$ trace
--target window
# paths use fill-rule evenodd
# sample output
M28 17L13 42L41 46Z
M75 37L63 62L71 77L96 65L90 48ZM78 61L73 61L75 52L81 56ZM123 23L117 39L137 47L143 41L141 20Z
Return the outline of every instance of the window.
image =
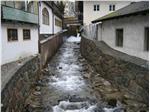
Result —
M7 29L8 41L14 41L18 40L18 36L17 29Z
M116 29L116 46L121 47L123 47L123 29Z
M6 5L6 1L1 1L1 5Z
M30 38L30 30L28 29L23 29L23 40L30 40L31 36Z
M34 6L33 1L30 1L27 6L27 10L32 13L34 13Z
M99 5L97 5L97 11L99 11Z
M14 1L7 1L5 2L6 6L13 7L14 9L15 5Z
M29 1L27 5L27 11L29 11L31 13L38 14L38 8L37 10L38 6L38 3L33 1Z
M43 20L43 24L49 25L49 14L46 8L45 7L42 11Z
M94 5L94 11L96 11L96 5Z
M109 11L113 10L112 9L112 5L109 5Z
M115 5L109 5L109 11L115 11Z
M59 20L55 18L55 25L61 27L62 27L62 21Z
M149 51L149 27L147 27L145 28L145 32L144 45L144 49L145 51Z
M113 11L115 11L115 5L113 5Z
M94 5L94 11L99 11L100 10L100 6L98 5Z
M16 1L14 2L15 4L15 8L22 10L25 10L25 2L23 1Z

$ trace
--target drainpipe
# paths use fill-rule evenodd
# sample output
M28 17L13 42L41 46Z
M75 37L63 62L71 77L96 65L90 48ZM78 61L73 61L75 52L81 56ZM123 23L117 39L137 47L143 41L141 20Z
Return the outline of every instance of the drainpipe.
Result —
M103 24L101 22L101 42L102 40L102 32L103 28L102 30L103 27L102 26Z
M97 24L96 27L96 39L98 42L98 25L100 24Z
M54 11L52 7L52 34L54 34ZM53 8L54 7L54 3L52 3Z
M54 33L54 24L55 26L54 21L54 12L53 15L53 35Z
M40 14L40 9L41 5L40 1L37 2L38 10L38 49L39 53L41 53L40 46L40 22L39 18ZM35 2L36 2L36 1L35 0Z

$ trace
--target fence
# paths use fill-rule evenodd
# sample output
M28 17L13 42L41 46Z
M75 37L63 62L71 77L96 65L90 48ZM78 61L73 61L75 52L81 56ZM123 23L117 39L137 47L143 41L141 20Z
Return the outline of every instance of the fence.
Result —
M82 35L83 35L88 38L94 40L96 40L97 36L97 25L95 24L92 24L84 26L80 29L82 30Z

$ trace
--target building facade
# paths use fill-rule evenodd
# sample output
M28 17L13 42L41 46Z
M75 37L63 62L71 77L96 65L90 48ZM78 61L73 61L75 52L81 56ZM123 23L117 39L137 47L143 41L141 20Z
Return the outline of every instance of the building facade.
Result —
M130 4L132 2L128 1L83 1L83 13L84 11L83 16L83 23L84 25L88 25L92 23L90 22L98 18L110 13L119 9Z
M62 30L63 18L63 13L60 12L59 9L54 2L50 1L42 1L41 3L40 1L39 8L39 20L40 30L40 34L45 34L52 35L57 33L61 31Z
M38 54L38 2L33 2L15 1L2 1L1 4L1 27L1 32L2 52L2 56L1 65L4 64L29 56Z
M98 25L98 40L106 42L109 46L117 50L133 56L135 56L145 60L149 60L149 55L148 57L149 51L149 14L148 10L149 10L148 2L138 2L130 5L115 12L111 14L109 14L94 21L93 20L94 23L99 22L101 21L102 23Z
M29 56L38 54L39 52L39 42L41 38L44 39L61 31L62 31L63 17L63 12L61 12L59 7L55 2L51 1L39 1L41 2L35 1L2 1L1 4L1 22L2 20L1 26L1 30L2 54L2 60L1 65L24 58Z
M53 34L54 33L53 28L53 15L52 10L46 3L42 2L40 2L39 9L39 20L40 30L40 34Z

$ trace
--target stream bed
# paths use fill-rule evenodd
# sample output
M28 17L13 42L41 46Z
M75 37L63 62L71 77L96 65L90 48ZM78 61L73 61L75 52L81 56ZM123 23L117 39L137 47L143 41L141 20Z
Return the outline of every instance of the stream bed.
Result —
M39 79L35 84L35 87L33 87L33 92L32 90L31 94L26 101L25 108L26 112L126 112L126 108L118 98L120 94L118 89L114 87L113 86L110 82L99 76L101 75L97 73L94 70L86 60L81 56L80 51L80 37L73 37L73 36L69 38L66 41L58 51L55 56L53 56L52 60L48 62L47 66L42 70L42 73ZM98 81L94 80L90 77L94 77L96 76L98 77ZM107 99L107 97L103 98L104 94L108 94L110 95Z

